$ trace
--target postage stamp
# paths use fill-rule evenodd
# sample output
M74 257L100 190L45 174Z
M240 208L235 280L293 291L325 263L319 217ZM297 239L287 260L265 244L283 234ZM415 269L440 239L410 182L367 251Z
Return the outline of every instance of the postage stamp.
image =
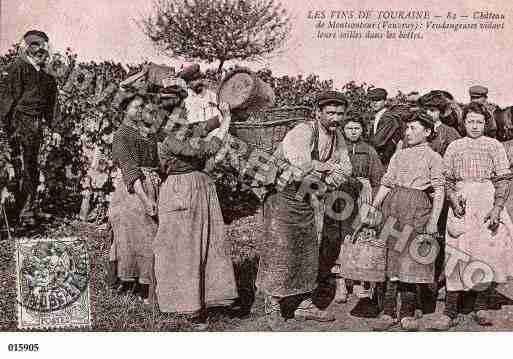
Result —
M16 240L15 254L16 258L16 275L17 297L18 329L82 328L89 328L91 324L88 279L88 261L86 244L84 240L74 237L56 239L48 238L21 238Z

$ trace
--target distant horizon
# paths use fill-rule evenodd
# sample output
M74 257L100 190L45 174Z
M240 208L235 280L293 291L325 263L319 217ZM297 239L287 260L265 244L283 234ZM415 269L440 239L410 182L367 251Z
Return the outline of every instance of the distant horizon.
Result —
M443 89L449 91L460 102L468 102L468 87L479 84L489 87L489 100L504 108L513 105L513 73L510 69L513 56L513 7L509 7L498 0L454 0L449 4L440 7L434 0L415 1L416 10L430 10L442 15L450 11L468 15L475 11L490 11L505 14L505 29L500 32L431 32L422 40L321 40L315 38L314 21L308 19L308 11L320 9L410 9L412 0L389 0L385 7L379 0L307 0L298 7L296 0L280 0L292 15L294 28L286 47L282 51L282 56L275 56L259 62L249 62L232 61L225 64L225 69L237 62L255 69L268 68L277 76L318 75L321 80L334 80L334 86L338 88L350 81L386 88L392 97L399 91L406 93L413 91L426 92L432 89ZM86 2L71 0L0 0L0 50L3 55L28 29L37 28L47 32L55 49L61 51L69 47L77 54L80 61L111 61L125 65L149 61L179 68L181 64L189 64L160 55L135 23L135 19L150 12L149 2L145 0L90 0ZM202 68L217 68L216 62L208 65L200 61Z

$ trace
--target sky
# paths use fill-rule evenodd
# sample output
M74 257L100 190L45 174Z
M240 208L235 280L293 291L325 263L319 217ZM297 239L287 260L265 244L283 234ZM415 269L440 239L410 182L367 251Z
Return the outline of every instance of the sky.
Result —
M428 0L305 0L281 0L293 18L293 31L288 42L280 54L258 63L250 64L255 69L266 66L279 75L318 74L323 79L333 79L338 87L351 80L369 83L386 89L393 94L400 90L407 92L414 90L445 89L453 93L459 101L468 100L468 88L476 83L488 86L490 100L502 106L513 106L513 72L511 68L513 49L513 8L504 0L454 0L447 2ZM55 49L64 49L70 46L84 60L112 60L124 63L138 63L146 60L176 66L183 63L159 54L137 25L137 20L151 12L151 0L0 0L0 50L2 54L29 29L38 28L48 33ZM423 40L317 40L313 21L307 18L310 10L365 10L430 10L433 14L444 15L448 12L472 16L474 11L490 11L505 14L505 29L500 31L425 33Z

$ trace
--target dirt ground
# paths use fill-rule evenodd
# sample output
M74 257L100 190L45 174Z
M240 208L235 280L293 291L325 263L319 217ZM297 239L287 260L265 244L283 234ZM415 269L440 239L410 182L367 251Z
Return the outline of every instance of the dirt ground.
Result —
M328 323L320 323L312 321L298 321L293 319L285 321L276 321L270 325L263 315L263 298L257 298L257 302L252 311L250 318L238 321L237 326L226 330L245 331L300 331L304 332L317 331L346 331L363 332L372 331L372 324L376 319L364 319L352 317L349 313L356 303L358 299L351 295L348 302L343 304L332 303L328 309L336 316L336 321ZM513 302L509 305L505 305L499 310L491 311L496 325L489 327L482 327L476 324L473 319L471 314L463 315L462 313L459 318L459 324L449 331L513 331ZM428 314L419 319L420 330L424 331L428 330L429 324L443 311L443 301L437 302L437 312L434 314ZM401 328L398 326L391 329L390 331L401 331Z
M239 313L232 310L220 309L210 311L208 331L260 332L275 331L299 331L303 332L318 331L371 331L373 320L352 317L349 313L358 300L352 295L346 304L331 304L328 308L336 317L336 321L328 323L308 322L293 320L269 322L264 314L262 296L254 292L254 284L258 263L257 256L258 248L255 239L261 229L258 218L245 217L234 221L228 225L228 235L232 242L232 255L242 306L252 307L249 315L241 317ZM93 321L91 331L194 331L201 330L185 318L179 316L163 314L146 308L131 294L120 296L106 284L106 270L110 243L107 233L92 227L75 222L65 222L58 226L51 228L41 236L79 236L86 239L88 244L90 273L90 301ZM14 242L3 239L0 243L0 331L16 331L16 282L14 256ZM492 310L496 325L489 327L480 327L473 320L471 315L461 315L460 323L450 331L513 331L513 301L497 293L495 300L498 310ZM429 323L437 314L429 314L420 319L421 330L425 330ZM441 313L443 309L443 301L437 301L437 313ZM508 287L503 293L513 293L513 287ZM397 326L390 331L401 331Z

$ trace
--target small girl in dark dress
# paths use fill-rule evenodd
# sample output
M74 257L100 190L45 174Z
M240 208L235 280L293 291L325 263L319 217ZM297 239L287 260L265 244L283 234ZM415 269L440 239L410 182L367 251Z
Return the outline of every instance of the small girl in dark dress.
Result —
M362 183L362 189L358 196L355 200L358 204L353 211L352 215L348 223L353 223L355 217L358 213L359 207L364 204L371 205L373 196L379 188L381 179L384 173L384 167L375 149L361 138L365 128L365 119L359 115L350 113L345 123L343 128L348 150L349 157L353 168L353 176L359 179ZM348 278L356 280L354 290L354 292L359 299L357 305L351 310L350 314L359 317L377 317L379 310L377 300L371 289L374 283L364 281L360 282L359 278ZM338 289L344 285L344 278L337 278L337 294L339 293ZM349 227L345 237L353 229ZM338 296L334 299L337 300Z

